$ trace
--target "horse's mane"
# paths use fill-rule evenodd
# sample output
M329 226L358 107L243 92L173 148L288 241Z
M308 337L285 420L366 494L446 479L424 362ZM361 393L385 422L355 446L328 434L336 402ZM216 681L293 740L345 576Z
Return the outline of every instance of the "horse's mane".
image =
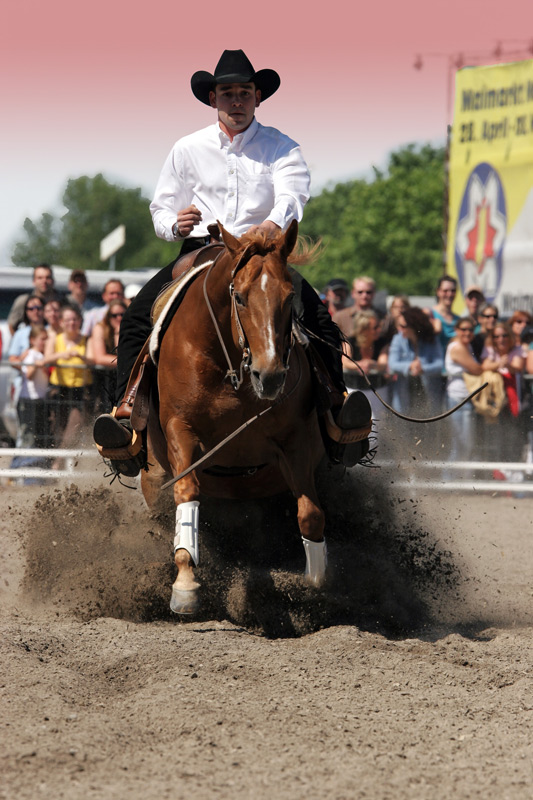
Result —
M322 253L323 249L323 244L321 239L313 243L308 237L299 235L295 247L288 258L288 263L297 266L301 266L314 263ZM265 254L275 249L278 239L282 236L282 232L274 234L267 231L259 230L254 232L245 234L241 237L241 241L246 247L253 245L254 251L257 253Z

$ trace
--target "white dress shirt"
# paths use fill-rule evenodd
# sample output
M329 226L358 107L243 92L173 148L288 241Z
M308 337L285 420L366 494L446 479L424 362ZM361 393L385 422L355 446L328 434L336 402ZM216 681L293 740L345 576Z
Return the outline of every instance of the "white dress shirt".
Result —
M270 220L283 229L294 219L301 220L304 207L309 197L310 174L298 144L275 128L262 126L254 119L250 126L231 141L217 123L178 140L165 161L150 208L157 236L168 241L175 241L171 227L176 223L178 211L194 204L202 214L202 221L192 230L191 237L202 237L208 235L207 226L219 220L229 232L238 237L245 233L249 227Z

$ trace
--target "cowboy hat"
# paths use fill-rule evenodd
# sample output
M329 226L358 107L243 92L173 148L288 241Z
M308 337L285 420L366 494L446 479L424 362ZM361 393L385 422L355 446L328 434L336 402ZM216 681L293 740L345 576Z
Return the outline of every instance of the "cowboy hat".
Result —
M261 101L266 100L279 88L281 80L277 72L270 69L265 69L255 72L250 61L242 50L225 50L222 55L215 69L214 74L204 71L196 71L191 78L191 86L194 96L205 104L210 106L209 95L210 91L214 91L216 84L246 83L253 82L261 92Z

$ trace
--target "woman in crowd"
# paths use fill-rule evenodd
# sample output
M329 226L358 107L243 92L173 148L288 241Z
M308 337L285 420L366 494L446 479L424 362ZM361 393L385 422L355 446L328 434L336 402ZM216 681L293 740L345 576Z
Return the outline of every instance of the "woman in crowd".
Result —
M399 317L410 305L409 298L405 295L397 295L393 297L388 311L388 315L382 323L382 334L386 343L390 344L394 335L399 332L398 329L397 324Z
M96 324L90 337L88 345L90 356L96 365L116 367L116 350L118 343L121 322L127 307L125 301L114 301L110 305L102 321Z
M447 348L445 356L445 371L447 375L446 396L447 408L452 408L468 396L469 392L464 379L464 373L479 377L484 370L474 356L472 345L474 333L474 325L470 317L464 317L456 321L455 328L455 335ZM475 420L475 413L472 403L468 402L452 414L449 418L451 442L450 451L450 461L468 461L472 459L474 442Z
M423 310L417 307L409 307L399 316L398 323L399 333L393 337L389 352L389 371L397 375L398 379L395 388L395 399L404 413L416 412L418 417L429 409L433 412L441 406L441 389L444 360L441 345L430 318Z
M88 342L88 354L94 364L105 369L95 371L94 397L95 401L95 413L103 413L111 410L116 387L116 353L121 323L128 305L123 300L116 300L111 303L102 321L94 326L93 331Z
M17 364L21 363L23 354L29 349L29 338L30 330L32 325L42 325L44 318L44 304L40 297L31 294L27 299L24 305L23 316L23 320L13 335L9 347L8 355L10 363Z
M382 395L387 382L386 374L388 370L388 352L389 346L381 335L381 326L378 314L372 310L365 310L357 313L354 318L353 329L353 334L350 338L352 357L369 378L373 387L379 390ZM343 366L345 382L348 390L363 390L370 400L374 413L376 409L376 400L360 370L349 358L343 355ZM388 401L388 397L382 398Z
M516 310L508 321L512 331L514 339L514 345L521 348L523 357L527 359L527 353L528 347L524 346L522 340L522 334L526 327L531 325L533 319L529 312Z
M63 447L72 446L78 439L85 412L87 399L87 388L92 382L92 372L85 367L93 363L87 354L87 339L81 332L82 316L79 309L65 305L61 312L61 333L49 335L46 343L45 356L47 363L54 364L55 368L50 379L51 388L50 393L53 402L54 418L54 434L56 446ZM56 461L53 466L58 468L60 462Z
M59 300L49 300L44 307L44 318L49 332L56 334L61 333L61 304Z
M502 375L507 403L500 412L496 424L492 426L490 438L488 436L489 456L491 460L516 461L521 460L525 439L523 421L520 414L521 408L521 384L520 380L525 364L521 345L516 345L511 327L507 322L498 321L491 332L487 336L483 353L482 369L490 371L497 371Z
M452 308L457 292L457 281L454 277L447 275L443 275L438 282L436 292L437 303L430 309L426 309L426 312L430 317L433 327L439 338L443 355L449 343L455 334L455 324L459 316L453 312Z

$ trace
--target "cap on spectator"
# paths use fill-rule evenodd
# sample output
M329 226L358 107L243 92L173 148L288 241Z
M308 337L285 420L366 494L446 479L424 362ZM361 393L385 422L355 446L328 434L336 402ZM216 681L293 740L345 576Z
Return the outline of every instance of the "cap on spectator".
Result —
M139 292L142 288L142 286L138 284L128 284L125 289L124 295L125 299L130 300L134 299Z
M482 288L478 285L472 285L467 288L464 294L465 297L469 297L472 293L478 293L482 298L484 297L484 293Z
M84 282L87 283L87 279L85 271L83 270L77 269L79 270L73 270L70 275L69 280L74 281L79 280Z
M328 283L324 289L330 289L334 291L339 290L343 290L347 292L350 292L347 282L343 279L331 279Z

